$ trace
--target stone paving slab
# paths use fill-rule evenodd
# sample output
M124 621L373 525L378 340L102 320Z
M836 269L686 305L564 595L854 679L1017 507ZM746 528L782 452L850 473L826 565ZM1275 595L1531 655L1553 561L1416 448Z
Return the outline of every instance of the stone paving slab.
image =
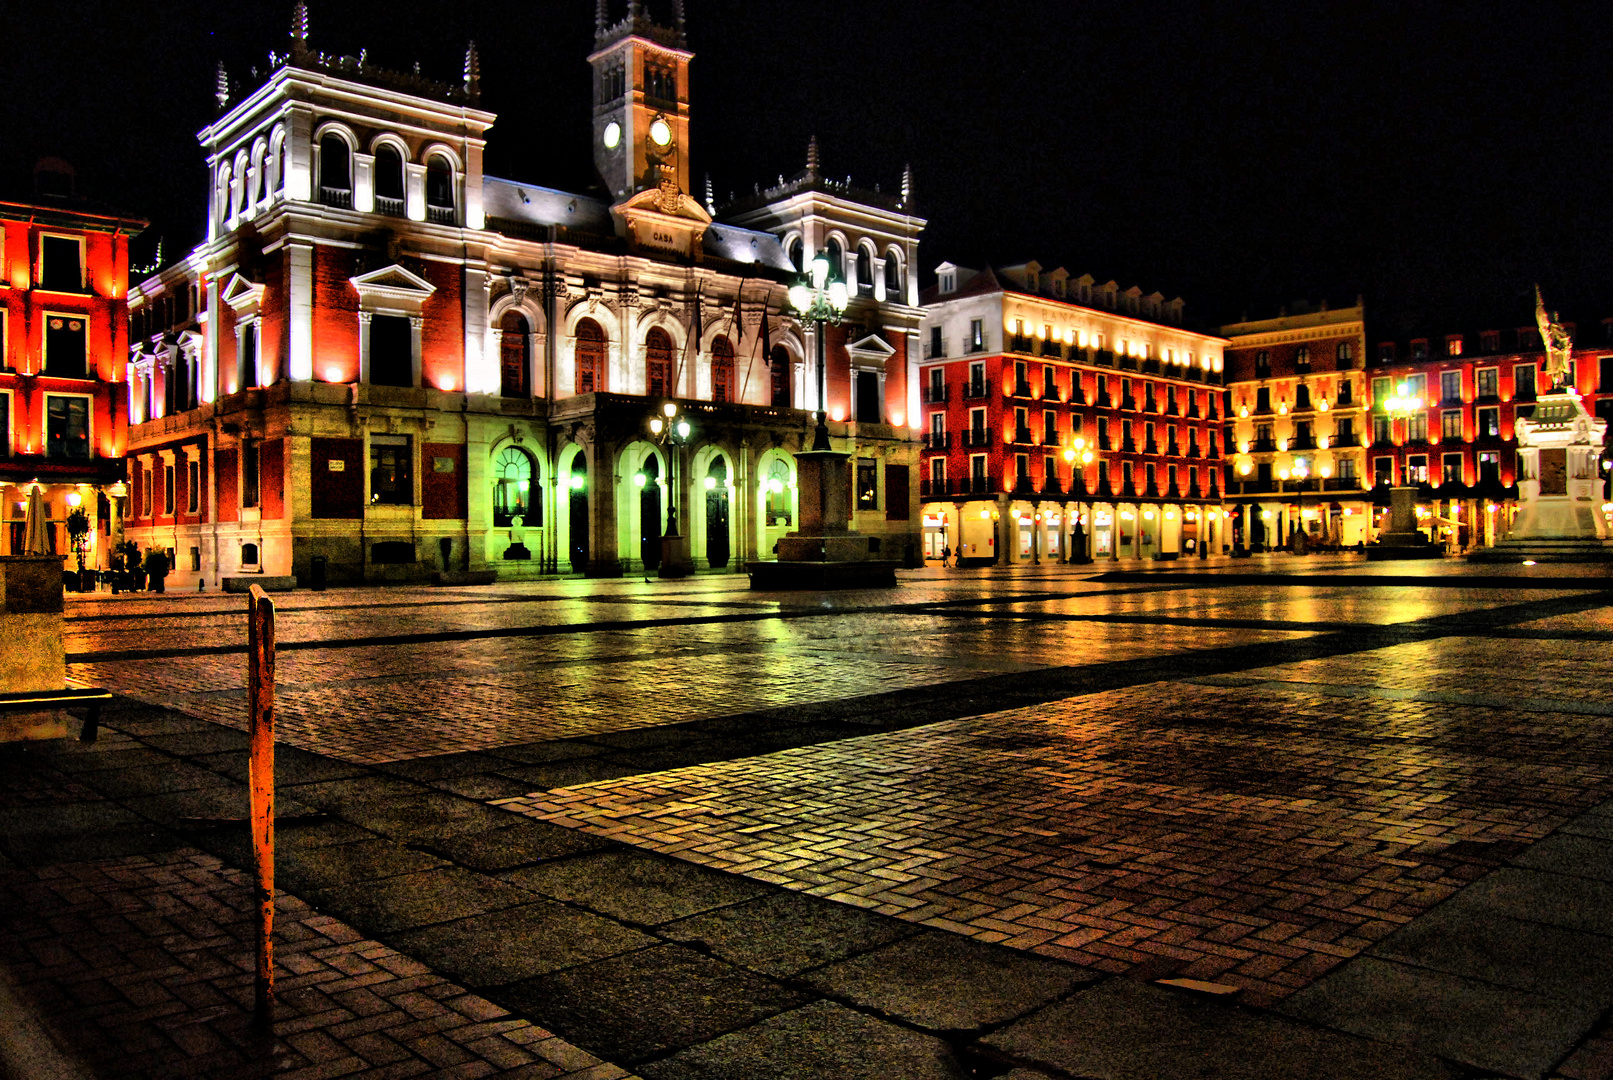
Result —
M457 977L472 987L498 986L659 944L659 939L626 928L619 923L552 901L538 901L492 913L393 934L388 938L395 947L432 965L455 971Z
M1167 1077L1214 1077L1218 1080L1361 1080L1455 1080L1461 1074L1426 1053L1410 1054L1269 1016L1207 1002L1182 993L1116 979L1084 991L983 1039L984 1044L1009 1060L1058 1069L1059 1075L1106 1080L1160 1080Z
M683 862L619 848L507 872L499 876L514 886L577 904L633 924L650 926L670 922L701 912L745 901L773 891L769 886L730 875L720 874Z
M639 1069L646 1080L820 1080L833 1077L902 1078L906 1080L965 1080L969 1076L945 1041L861 1014L828 1001L819 1001L766 1019L742 1031L719 1037Z
M775 978L785 978L921 932L913 923L842 905L827 904L786 891L731 905L662 925L661 934L738 965Z
M1413 1046L1440 1055L1530 1080L1544 1077L1596 1023L1606 1004L1590 996L1545 996L1451 974L1365 957L1284 1002L1279 1008L1292 1016L1383 1042Z

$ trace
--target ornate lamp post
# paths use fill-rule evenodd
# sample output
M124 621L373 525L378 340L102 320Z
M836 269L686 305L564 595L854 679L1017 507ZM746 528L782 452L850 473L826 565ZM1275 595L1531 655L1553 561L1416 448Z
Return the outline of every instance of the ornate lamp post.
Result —
M811 263L809 282L798 283L788 290L789 301L801 320L816 324L816 365L818 400L817 422L811 451L831 451L826 414L826 389L825 324L838 325L849 303L849 294L844 281L830 281L830 262L820 253Z
M1416 504L1417 488L1412 482L1407 465L1403 461L1400 468L1400 483L1391 487L1390 527L1379 538L1376 552L1369 551L1369 558L1385 558L1428 557L1438 550L1424 538L1417 527ZM1409 442L1409 417L1426 405L1421 398L1409 396L1407 383L1397 384L1395 393L1384 400L1383 405L1392 422L1399 420L1407 422L1406 433ZM1405 451L1402 443L1402 459Z
M691 431L688 420L680 415L676 403L669 400L662 405L662 416L652 416L648 425L654 441L665 449L668 462L668 506L666 531L661 539L662 557L658 575L664 578L680 578L689 574L693 568L677 523L677 501L679 462L683 447L687 444Z

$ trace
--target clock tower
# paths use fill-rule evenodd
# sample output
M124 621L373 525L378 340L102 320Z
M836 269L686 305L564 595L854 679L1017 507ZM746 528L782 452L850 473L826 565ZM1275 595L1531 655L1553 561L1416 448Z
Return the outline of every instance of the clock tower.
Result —
M608 0L596 0L595 50L589 57L594 79L593 140L596 169L617 203L649 189L686 194L691 189L688 150L688 67L693 55L687 48L682 0L672 0L672 26L653 21L646 0L629 0L624 19L611 23Z

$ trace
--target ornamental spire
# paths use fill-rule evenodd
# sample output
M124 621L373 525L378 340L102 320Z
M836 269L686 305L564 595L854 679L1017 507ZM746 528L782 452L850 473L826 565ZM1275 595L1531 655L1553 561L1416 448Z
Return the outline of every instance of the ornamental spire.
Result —
M685 13L684 0L673 0L673 7L675 26L681 34L685 28Z
M815 134L810 137L807 151L806 170L809 177L814 178L819 177L820 159L818 141Z
M227 109L230 97L228 77L223 62L219 61L216 68L215 87L214 94L218 109L222 113Z
M708 171L705 175L705 205L708 213L714 216L716 213L714 188L710 173Z
M297 0L293 11L290 35L293 43L292 48L294 54L299 54L306 51L309 34L309 12L305 0Z
M607 0L596 0L595 22L596 26L596 38L603 38L607 27L608 21Z
M480 78L479 63L479 56L475 42L471 39L465 56L464 71L464 85L467 93L473 100L479 98L479 82Z
M904 166L901 184L901 204L904 208L910 205L912 198L913 176L912 167L910 163Z

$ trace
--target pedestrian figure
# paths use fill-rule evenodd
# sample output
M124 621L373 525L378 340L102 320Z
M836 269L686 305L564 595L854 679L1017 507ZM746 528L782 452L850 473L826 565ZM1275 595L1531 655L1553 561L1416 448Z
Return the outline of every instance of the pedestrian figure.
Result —
M161 549L154 547L148 550L144 563L144 567L148 576L148 586L149 590L160 594L165 592L165 578L169 571L168 559L166 553Z
M949 544L943 547L942 563L943 568L949 567L952 555L952 551Z

